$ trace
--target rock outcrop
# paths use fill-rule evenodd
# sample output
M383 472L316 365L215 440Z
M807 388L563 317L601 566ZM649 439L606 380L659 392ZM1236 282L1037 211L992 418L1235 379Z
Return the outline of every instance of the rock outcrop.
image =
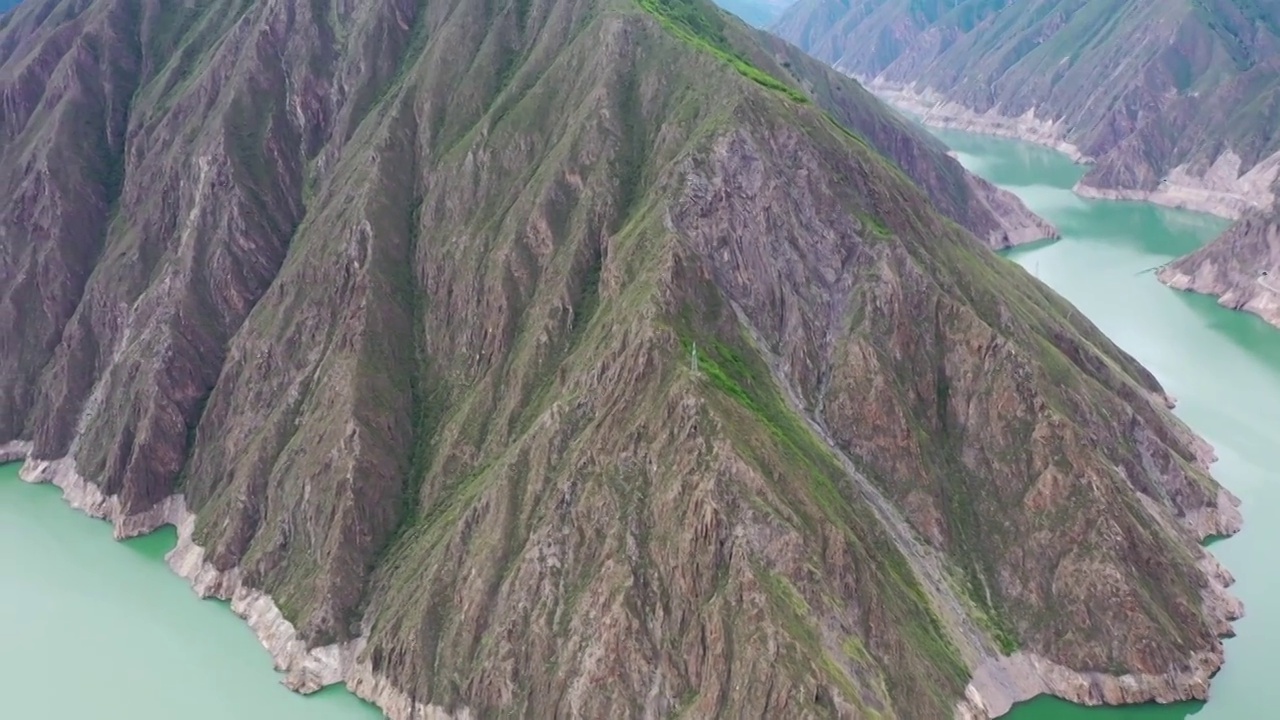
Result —
M0 27L0 329L0 443L27 457L24 478L57 483L76 507L112 521L121 537L176 524L181 541L169 560L201 592L231 599L300 691L341 680L395 717L660 717L983 717L1040 690L1088 701L1202 698L1237 610L1199 539L1237 527L1236 501L1207 475L1205 445L1172 415L1157 380L1048 288L989 250L1046 229L1014 199L977 180L859 87L695 0L530 0L526 2L45 0L24 5Z
M1215 296L1223 306L1253 313L1280 328L1280 217L1274 212L1253 214L1238 222L1208 245L1161 268L1156 274L1162 282L1174 288Z
M1272 246L1276 184L1280 174L1280 137L1274 131L1280 106L1280 9L1226 0L1208 2L1129 0L1125 2L1041 0L1017 4L956 0L924 6L897 0L845 4L831 0L799 0L773 27L775 32L863 82L884 99L931 125L1025 140L1046 145L1092 167L1074 189L1089 198L1147 201L1241 221L1207 248L1175 262L1158 275L1172 287L1215 295L1223 305L1252 312L1280 325L1280 293L1267 289L1260 273L1277 271L1277 255Z

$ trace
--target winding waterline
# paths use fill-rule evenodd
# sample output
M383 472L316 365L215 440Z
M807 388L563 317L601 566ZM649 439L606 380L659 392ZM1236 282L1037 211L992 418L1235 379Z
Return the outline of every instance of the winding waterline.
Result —
M54 485L29 486L17 479L17 463L0 466L0 678L4 678L4 692L0 694L0 717L9 720L54 720L85 718L100 720L260 720L378 720L383 714L338 686L304 698L280 685L271 660L246 624L222 602L198 600L186 581L170 570L162 557L175 544L176 534L172 527L126 542L114 542L109 524L70 510Z
M1275 648L1280 644L1280 575L1275 572L1275 553L1280 547L1280 525L1270 517L1280 506L1280 345L1280 332L1254 316L1222 308L1211 298L1167 289L1147 270L1200 247L1227 226L1225 220L1141 203L1084 200L1070 190L1085 170L1061 154L1032 144L951 131L934 130L968 169L1017 194L1030 208L1059 226L1063 240L1014 249L1006 255L1037 275L1085 313L1103 332L1152 371L1179 403L1176 412L1213 445L1220 459L1212 468L1214 476L1242 499L1245 524L1241 534L1213 545L1213 552L1238 578L1232 592L1244 601L1247 615L1234 625L1239 636L1227 641L1226 665L1212 683L1210 702L1121 708L1085 708L1044 697L1019 706L1006 717L1015 720L1183 720L1248 720L1280 716L1280 684L1274 677Z

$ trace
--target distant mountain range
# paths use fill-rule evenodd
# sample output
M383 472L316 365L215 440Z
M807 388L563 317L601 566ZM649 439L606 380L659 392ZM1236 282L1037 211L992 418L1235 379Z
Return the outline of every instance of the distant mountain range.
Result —
M933 124L1028 139L1052 146L1094 165L1076 189L1085 196L1144 200L1250 220L1223 238L1233 248L1209 249L1160 276L1175 285L1219 295L1228 306L1247 308L1280 325L1280 297L1255 281L1260 271L1280 272L1280 249L1263 238L1274 236L1276 185L1280 172L1280 3L1250 0L798 0L770 29Z

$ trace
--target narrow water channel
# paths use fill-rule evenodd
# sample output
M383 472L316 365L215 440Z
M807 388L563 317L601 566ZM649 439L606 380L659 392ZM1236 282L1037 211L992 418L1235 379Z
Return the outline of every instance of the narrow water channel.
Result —
M29 486L17 479L18 464L0 466L0 703L0 718L7 720L175 720L377 720L382 714L341 688L330 688L310 697L296 695L279 684L270 659L247 626L222 602L198 601L186 581L170 571L162 558L177 539L172 528L122 543L113 541L109 524L69 509L52 485Z
M1227 665L1213 682L1210 702L1124 708L1084 708L1044 697L1020 706L1007 716L1012 720L1201 720L1247 720L1280 717L1280 685L1272 671L1280 636L1280 574L1275 571L1276 552L1280 550L1280 524L1272 520L1280 507L1280 331L1252 316L1220 307L1210 298L1171 290L1158 283L1150 269L1204 244L1228 224L1224 221L1202 215L1159 208L1149 204L1088 201L1070 192L1084 170L1058 153L1025 143L949 131L934 131L970 170L1019 195L1031 208L1059 226L1064 239L1011 250L1008 256L1039 277L1078 307L1110 337L1150 369L1179 401L1177 414L1214 445L1220 460L1212 469L1216 478L1243 499L1244 530L1234 538L1214 543L1213 551L1237 577L1236 593L1245 603L1247 616L1235 625L1239 637L1227 641Z

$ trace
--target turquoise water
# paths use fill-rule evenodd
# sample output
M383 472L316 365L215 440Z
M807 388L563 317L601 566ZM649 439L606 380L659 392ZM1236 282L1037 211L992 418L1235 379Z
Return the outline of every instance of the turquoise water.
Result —
M1026 143L937 130L966 167L1020 196L1031 208L1059 226L1063 240L1016 249L1007 254L1075 304L1117 343L1148 367L1180 402L1176 413L1213 444L1221 460L1212 467L1214 476L1242 499L1246 526L1238 536L1213 544L1213 551L1238 578L1234 591L1246 604L1246 617L1235 625L1239 637L1227 641L1227 663L1212 685L1210 702L1126 708L1083 708L1045 697L1020 706L1007 716L1013 720L1172 720L1195 716L1196 720L1235 720L1280 717L1280 685L1272 674L1276 646L1280 646L1280 574L1275 573L1272 553L1280 549L1280 525L1270 521L1280 502L1280 333L1254 316L1221 308L1210 298L1171 290L1160 284L1148 270L1204 244L1226 226L1225 221L1198 214L1162 209L1148 204L1088 201L1069 190L1084 171L1061 154Z
M307 697L296 695L280 685L270 658L244 622L234 616L225 603L198 600L185 580L172 573L162 559L177 537L171 528L124 543L113 541L109 524L70 510L52 485L28 486L17 479L17 463L0 467L0 679L0 718L7 720L174 720L372 720L383 717L376 709L338 687Z

